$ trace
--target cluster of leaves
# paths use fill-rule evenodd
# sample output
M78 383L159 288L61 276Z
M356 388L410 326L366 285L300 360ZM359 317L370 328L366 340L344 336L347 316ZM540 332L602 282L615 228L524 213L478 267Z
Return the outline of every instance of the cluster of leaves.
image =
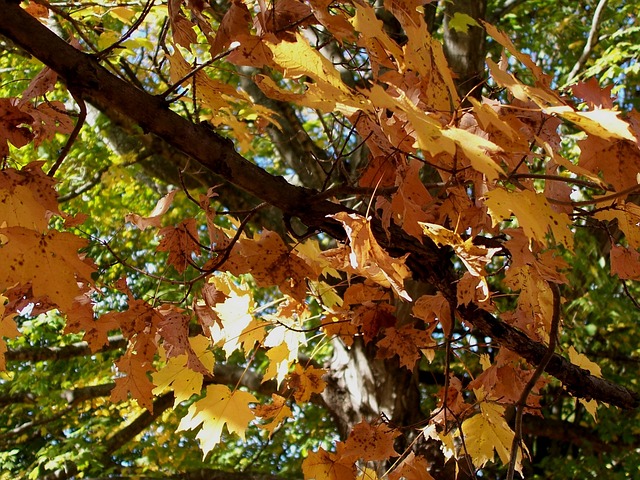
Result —
M216 172L309 226L309 234L297 235L293 225L286 237L265 227L247 228L260 206L241 216L220 210L224 202L216 188L167 192L148 215L132 213L122 220L143 234L150 229L157 237L146 246L134 245L138 255L161 256L166 267L159 276L144 268L158 263L143 259L138 267L107 245L108 255L134 272L127 280L114 278L80 252L103 250L98 240L92 248L77 228L88 219L61 212L54 180L87 114L83 94L90 102L94 94L64 75L80 111L75 129L65 103L45 98L57 88L55 69L44 68L21 94L0 100L0 156L17 160L20 147L35 146L59 133L71 138L45 174L39 161L0 171L0 250L3 255L1 336L18 337L25 308L34 317L56 309L65 319L64 332L84 341L94 355L110 348L118 331L126 348L121 357L101 356L115 372L110 401L125 404L131 398L152 417L172 405L182 416L173 422L176 430L198 441L205 457L232 433L244 440L251 424L273 435L309 402L319 403L331 372L321 364L332 340L351 348L360 343L375 351L375 359L412 371L442 362L443 384L422 425L393 425L381 411L356 423L343 441L307 454L301 468L306 479L429 479L430 461L421 453L399 448L412 442L436 441L446 459L458 459L470 472L485 466L497 456L513 473L530 454L522 439L522 414L542 415L542 395L549 380L541 375L555 354L563 305L584 311L573 276L584 240L576 233L589 226L605 232L611 274L622 280L640 280L640 209L633 200L638 188L640 122L636 111L623 115L614 105L610 92L593 81L578 83L567 97L552 89L553 80L490 23L482 26L503 51L499 59L486 59L492 83L500 92L499 98L460 98L440 42L429 34L420 2L383 1L406 35L400 43L389 35L373 6L361 1L336 5L325 1L280 0L271 5L234 0L223 15L202 3L171 0L166 8L172 40L163 47L168 66L164 99L176 93L176 110L224 129L245 155L255 150L257 137L268 128L280 128L277 112L253 103L250 94L202 67L253 69L252 80L266 98L296 105L313 126L325 126L309 137L332 146L330 160L307 158L322 165L321 188L304 191L305 204L294 208L287 197L300 191L270 175L262 186L237 180L230 152ZM128 32L121 36L100 35L96 57L101 60L147 46ZM352 57L344 62L360 81L351 83L321 49L332 41ZM571 347L565 352L591 383L601 376L599 367ZM594 418L597 400L611 402L612 397L566 385ZM233 381L215 366L238 359L245 370ZM166 298L148 291L141 276L174 291ZM344 152L353 147L368 154L349 176L351 157ZM472 343L472 329L479 329L484 342L495 334L503 347ZM44 21L54 10L32 2L26 11ZM408 286L413 279L431 284L429 294L414 294ZM140 22L124 7L110 13L136 27ZM194 214L175 219L175 202L188 202ZM527 84L509 71L512 64L527 72ZM109 455L119 447L115 435L103 447ZM488 328L485 318L500 319L502 330ZM36 475L59 466L43 464L31 471ZM79 211L96 199L76 198ZM0 340L0 366L4 369L5 340ZM515 407L515 426L506 421L509 408ZM452 347L469 342L454 359ZM233 147L213 133L223 149ZM116 296L124 307L110 309ZM346 124L349 138L337 138ZM156 13L145 8L139 18ZM273 184L284 189L272 196ZM76 459L76 469L89 468Z

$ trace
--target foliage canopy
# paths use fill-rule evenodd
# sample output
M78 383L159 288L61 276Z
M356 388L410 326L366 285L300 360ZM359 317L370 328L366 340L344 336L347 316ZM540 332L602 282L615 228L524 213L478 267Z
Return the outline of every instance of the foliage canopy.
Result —
M640 122L636 93L639 26L632 7L611 2L507 1L276 1L61 2L0 0L1 83L0 88L0 369L0 478L88 478L92 477L378 479L514 478L588 477L624 478L640 468L637 323L640 273Z

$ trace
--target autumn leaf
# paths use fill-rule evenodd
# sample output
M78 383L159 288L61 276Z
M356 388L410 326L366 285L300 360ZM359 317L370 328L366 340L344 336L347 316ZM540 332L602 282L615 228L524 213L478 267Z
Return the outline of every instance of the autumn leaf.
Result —
M418 329L411 325L405 325L398 328L388 328L384 330L384 337L377 342L378 350L376 354L376 358L390 358L397 354L400 360L400 365L412 370L421 356L421 350L435 347L436 343L432 338L430 332Z
M88 245L86 241L70 233L54 231L42 233L22 227L17 226L0 229L0 233L8 240L0 247L4 260L0 269L0 288L5 289L13 286L18 283L25 285L31 283L34 296L48 296L63 311L70 311L75 297L82 294L84 289L78 285L79 281L90 282L94 269L91 262L82 260L78 251Z
M116 362L116 366L121 376L116 377L115 382L115 386L111 392L111 401L115 402L127 400L129 393L138 403L138 404L153 413L153 395L152 391L154 387L147 374L154 370L150 362L142 355L130 349Z
M286 404L286 398L276 394L272 394L272 403L257 405L253 408L254 415L263 419L270 420L269 423L263 424L258 424L259 427L268 431L271 438L275 431L287 418L292 418L293 414L290 408Z
M149 227L160 227L162 218L169 209L178 190L173 190L159 200L154 208L147 218L134 213L127 214L124 221L133 223L139 230L144 230Z
M75 297L72 308L66 312L67 316L65 327L65 333L77 333L84 332L83 340L87 342L92 352L96 352L109 342L108 333L118 329L120 325L115 318L104 315L100 317L95 318L92 302L90 296L92 292L90 291L79 296Z
M221 328L216 323L210 327L210 333L215 342L221 345L228 358L237 349L241 348L245 355L255 346L256 342L260 343L264 339L265 333L265 322L255 319L251 313L254 309L254 302L251 296L248 292L244 292L241 296L236 294L225 299L223 302L217 303L213 309L220 320Z
M244 238L237 242L229 258L223 267L235 275L250 272L258 285L263 286L277 285L283 293L287 294L300 301L305 299L307 291L306 278L313 278L313 272L310 266L292 250L287 247L281 237L275 232L265 230L254 239Z
M439 292L434 295L424 295L418 298L413 306L412 313L414 317L421 319L427 324L438 322L442 325L445 335L449 335L453 326L453 319L451 313L451 307L449 301Z
M514 433L508 425L504 417L504 407L493 403L480 400L480 412L462 423L461 428L467 447L466 451L476 468L482 468L487 462L492 461L496 451L503 464L508 464L510 459L512 442ZM521 455L519 452L516 466L516 470L522 472ZM482 399L483 395L479 390L475 390L477 396Z
M198 241L198 234L195 219L191 218L183 221L176 227L171 226L163 228L159 231L159 235L163 237L158 246L156 251L169 252L167 262L175 268L178 273L183 273L188 266L192 263L191 259L193 255L199 256L201 252L200 245Z
M243 441L245 437L245 432L249 424L255 417L249 405L251 403L257 403L257 399L251 394L240 390L231 391L226 385L208 385L205 397L190 406L187 413L182 419L177 430L193 430L202 425L196 437L199 441L204 457L221 441L222 432L225 424L229 433L236 433Z
M594 376L600 378L602 377L601 369L600 366L590 360L583 354L577 352L573 346L569 346L568 353L570 362L588 371ZM597 421L597 412L598 402L593 399L578 398L580 402L594 419Z
M169 358L165 366L151 375L155 386L153 390L153 394L158 395L169 388L173 391L175 396L174 407L183 401L188 400L193 394L200 394L203 382L203 373L188 366L189 356L185 353ZM200 335L191 339L190 343L194 354L198 360L209 373L213 372L215 360L213 353L208 348L210 344L209 340L205 337Z
M390 287L404 300L411 301L410 297L404 288L403 281L411 275L405 264L406 257L398 258L393 258L380 247L373 234L369 221L360 215L341 212L332 216L342 223L349 238L350 244L349 262L352 267L366 277L385 287Z
M13 318L18 314L12 313L7 313L5 307L5 302L9 299L0 293L0 371L4 371L6 369L5 354L7 350L5 338L14 338L20 334Z
M8 142L19 148L24 146L30 142L34 136L30 129L23 125L30 125L34 121L32 117L16 106L16 99L0 98L0 158L5 158L9 153Z
M302 468L305 480L356 480L355 472L354 460L343 459L339 454L328 452L321 448L316 452L310 452L304 460L302 464Z
M409 452L389 475L389 480L400 480L400 478L404 478L406 480L434 480L429 471L430 466L428 461L421 455L416 456L414 452Z
M619 118L620 112L615 110L599 109L588 111L576 111L568 106L559 106L546 108L544 113L555 114L573 123L588 133L609 140L615 139L628 140L635 143L637 140L630 130L629 124Z
M296 364L294 372L289 374L288 383L289 388L293 390L294 397L298 403L307 402L313 394L318 394L323 392L326 386L326 382L322 378L327 372L326 370L317 368L310 366L303 368L300 364Z
M394 441L401 433L384 423L373 425L363 420L354 426L344 444L344 449L343 454L346 456L352 456L361 459L366 462L373 461L380 461L399 456L394 447Z
M494 226L499 222L510 217L512 213L516 216L520 225L528 237L546 245L546 236L549 231L553 234L555 241L562 244L569 249L573 249L573 239L570 229L571 223L567 215L553 211L544 197L529 190L508 192L500 187L485 193L485 202L493 221Z
M57 199L57 193L54 188L55 181L49 177L41 170L42 162L32 162L18 171L10 168L0 171L0 224L5 222L5 227L19 226L43 232L47 229L48 223L52 214L60 214Z
M613 245L610 252L610 265L611 275L616 275L621 279L640 280L640 254L635 250L629 248L625 248L617 245Z

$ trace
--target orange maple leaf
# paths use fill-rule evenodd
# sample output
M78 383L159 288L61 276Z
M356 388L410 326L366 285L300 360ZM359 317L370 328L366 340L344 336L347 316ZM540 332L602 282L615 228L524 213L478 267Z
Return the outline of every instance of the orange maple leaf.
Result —
M410 276L410 272L405 264L406 256L399 258L392 257L381 248L374 236L368 219L359 215L340 212L331 217L341 222L344 227L349 239L350 252L348 257L350 266L362 275L385 287L391 287L397 295L407 301L412 300L404 288L404 280Z
M0 269L0 289L7 289L18 283L25 285L31 283L34 296L38 297L47 296L64 312L70 310L75 297L82 294L86 289L78 285L78 281L90 282L92 274L95 270L92 264L79 256L78 250L87 246L86 241L70 233L54 231L44 233L18 226L0 229L0 234L9 240L0 247L4 260Z
M409 454L404 458L402 460L389 475L389 480L400 480L401 477L407 480L434 480L428 471L430 467L429 462L422 456L416 456L413 452L409 452Z
M293 416L291 409L287 406L285 397L276 394L272 394L272 398L273 402L271 404L263 405L258 405L253 408L255 416L270 420L270 422L266 424L260 424L259 427L269 431L270 438L278 426L282 424L286 419Z
M400 328L388 328L384 330L384 337L377 342L378 350L375 358L390 358L397 354L400 360L400 365L412 370L417 362L420 358L422 349L435 347L436 343L429 331L417 329L412 325L405 325Z
M159 234L163 237L158 246L156 251L166 251L170 253L167 262L175 268L178 273L183 273L190 263L192 254L199 256L201 252L200 245L198 241L198 234L195 219L191 218L180 222L177 227L170 226L160 229Z
M223 266L236 276L242 273L251 273L258 285L263 286L277 285L282 292L300 301L306 297L307 289L306 279L314 278L313 269L294 251L289 250L282 239L277 233L266 230L254 239L242 239L237 242L228 260Z
M299 403L305 402L309 400L313 394L320 393L325 389L326 383L321 377L327 373L327 371L323 369L318 369L312 366L304 368L298 363L295 368L295 371L289 374L288 385L293 391L294 398Z
M384 423L373 425L363 420L353 427L344 445L343 455L359 458L366 462L371 461L380 461L399 456L394 447L394 439L402 433L391 428Z
M115 378L115 386L111 392L111 401L115 402L126 400L129 393L143 407L153 414L153 392L154 386L147 374L155 369L144 356L139 354L130 348L116 364L119 371L126 375Z
M328 452L321 448L316 452L310 452L302 464L302 468L305 480L355 480L356 476L356 468L353 460L345 459L337 453Z

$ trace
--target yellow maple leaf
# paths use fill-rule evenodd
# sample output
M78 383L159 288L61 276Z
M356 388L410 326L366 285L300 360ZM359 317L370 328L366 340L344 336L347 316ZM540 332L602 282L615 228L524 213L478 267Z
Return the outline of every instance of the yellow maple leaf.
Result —
M250 313L254 308L254 302L252 298L249 294L243 295L236 295L234 291L234 294L222 302L215 305L214 310L218 316L222 325L220 329L216 323L210 327L211 335L215 341L222 344L222 348L228 356L241 347L245 355L254 347L256 342L261 342L264 337L265 333L264 329L265 323L254 318Z
M635 143L637 140L630 130L629 124L623 120L619 118L620 112L608 109L598 109L590 111L576 111L572 108L568 106L558 106L549 108L542 110L546 113L551 114L555 114L575 124L586 132L607 140L616 139L620 139L629 140Z
M507 464L510 459L511 449L514 433L508 425L504 417L504 407L494 403L485 401L482 389L476 389L475 393L480 402L480 412L464 421L461 426L461 431L467 447L466 452L471 458L474 465L480 468L493 459L496 451L503 464ZM516 470L521 472L521 454L518 452Z
M5 222L7 227L16 226L20 226L40 231L45 231L48 224L47 211L39 201L32 193L31 189L22 185L18 185L10 190L0 189L0 223Z
M502 168L487 152L495 153L501 151L500 147L489 140L483 138L466 130L454 127L450 127L442 130L443 137L450 139L455 143L459 150L463 152L470 162L472 167L483 174L490 180L494 180L505 173Z
M156 386L151 393L157 395L169 388L173 390L175 398L174 407L181 402L187 400L194 394L200 394L203 382L203 374L188 367L188 355L185 353L173 357L168 360L165 366L158 371L152 374L153 382ZM211 342L205 337L201 335L189 339L195 354L205 368L212 372L215 362L215 358L212 352L207 349Z
M520 225L528 237L537 241L546 246L546 236L549 231L553 234L555 241L562 244L569 249L573 249L573 237L570 230L571 222L566 214L553 211L544 196L528 190L509 192L500 187L485 193L485 202L494 225L505 219L510 217L512 213L516 216Z
M251 403L257 403L257 399L250 393L238 390L232 392L226 385L209 385L206 390L206 396L190 406L188 412L182 419L177 430L193 430L203 425L196 437L199 441L205 457L220 441L225 424L229 433L236 433L243 441L245 437L245 432L249 424L255 417L249 405Z
M269 364L264 374L262 383L275 378L278 386L282 383L288 373L290 365L297 357L292 357L287 343L282 343L267 350L266 355L269 360Z
M70 233L53 231L43 233L22 227L17 226L0 229L0 233L8 240L0 247L3 257L3 261L0 267L0 289L10 288L19 283L23 285L30 283L35 297L47 296L64 312L71 308L74 298L82 294L84 289L78 286L78 280L90 282L94 267L80 258L78 251L87 245L86 241Z

